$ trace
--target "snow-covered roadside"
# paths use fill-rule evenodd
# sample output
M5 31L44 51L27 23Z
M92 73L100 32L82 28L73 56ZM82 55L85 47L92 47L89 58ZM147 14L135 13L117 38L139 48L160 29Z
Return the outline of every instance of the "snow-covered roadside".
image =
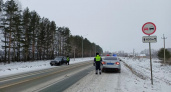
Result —
M151 85L149 69L148 68L149 68L147 64L148 64L149 59L136 60L131 58L122 58L123 61L128 65L134 69L141 72L142 76L143 75L148 77L143 78L134 74L125 64L121 62L122 68L121 73L102 73L102 75L95 75L95 71L90 72L89 74L76 83L66 90L64 91L67 92L170 92L171 90L171 85L162 80L156 80L156 78L154 78L154 85ZM157 64L153 64L153 67L157 67L152 70L156 71L160 69L161 69L164 71L166 71L170 69L171 68L168 66L163 66L162 68L157 65L161 65L158 63ZM162 71L158 72L155 72L154 74L156 77L169 76L171 72L165 72L161 73L161 75L156 75L156 73L160 74L159 73ZM146 67L147 69L149 71L146 71L144 70ZM171 78L167 77L168 79L169 82ZM140 67L138 66L142 66ZM168 67L169 69L167 69Z
M140 78L135 75L126 67L125 67L123 63L120 64L122 64L122 68L121 73L113 73L109 72L105 73L102 73L102 75L95 75L95 71L90 72L87 76L83 78L79 81L63 92L170 92L168 91L163 91L156 89L151 86L150 81L147 81Z
M161 66L157 59L153 59L153 73L154 85L151 85L150 76L150 66L149 59L141 58L143 59L137 59L121 57L122 61L126 63L125 64L121 62L121 73L102 73L102 75L95 75L95 71L90 72L90 73L72 86L65 91L68 92L170 92L171 90L171 84L170 86L171 80L171 67L166 65L167 66ZM24 72L32 71L41 69L52 68L49 63L51 61L49 60L45 61L38 61L23 63L13 63L5 65L1 64L0 65L0 77L4 77L6 75L14 74ZM90 60L93 60L94 56L90 58L76 58L74 62L74 59L71 59L71 64L82 62ZM55 67L59 67L57 66L52 66ZM127 65L128 67L125 66Z
M25 72L33 71L37 70L46 69L54 67L59 67L57 66L50 66L50 64L49 64L51 60L40 60L42 61L27 62L14 62L9 64L5 64L5 66L2 62L0 65L0 77L8 76L8 75L20 73ZM72 59L71 57L70 64L79 63L77 62L82 62L86 61L93 60L94 57L90 57L86 58L82 58L84 59L80 58L75 58L75 61L73 57Z
M155 84L151 87L157 91L154 92L170 92L171 90L171 66L167 65L162 65L159 61L158 59L152 59L152 63L153 75L153 84ZM146 58L142 58L138 59L132 58L121 57L121 58L123 61L124 62L132 69L132 72L140 78L143 79L144 83L148 84L148 86L147 87L151 85L151 81L150 78L151 80L150 64L150 60Z

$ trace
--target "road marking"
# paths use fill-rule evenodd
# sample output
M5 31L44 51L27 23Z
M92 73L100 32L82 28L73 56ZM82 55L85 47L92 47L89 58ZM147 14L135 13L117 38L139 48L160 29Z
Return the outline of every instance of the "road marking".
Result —
M63 70L58 71L51 73L50 74L37 77L31 79L23 80L19 82L14 83L6 85L0 87L0 90L2 88L6 88L12 86L26 82L37 79L41 78L52 75L58 73L71 69L81 66L84 66L82 65L93 63L89 61L89 62L78 64L80 65L77 65L67 68Z
M39 74L47 72L52 71L57 69L57 67L53 67L55 68L52 68L44 70L37 71L33 71L33 73L29 73L20 75L8 76L10 77L0 79L0 82L3 82L12 80L21 78L30 76ZM86 63L87 63L87 62L86 61ZM79 65L80 65L80 64L79 63Z
M12 80L21 78L30 76L39 74L50 71L56 68L50 68L52 69L48 69L44 71L43 70L39 71L33 71L33 73L29 73L21 75L16 76L18 75L14 75L14 77L12 76L10 76L6 78L2 78L0 81L1 82L9 81ZM7 80L7 78L8 78L8 79ZM10 78L10 79L9 80L9 78Z
M69 77L66 78L66 76L65 77L65 78L58 79L59 80L55 81L54 80L53 78L53 82L49 82L48 80L48 84L47 84L42 87L37 87L38 89L33 90L29 90L27 91L36 92L41 92L43 90L56 84L59 82L66 80L64 79L69 79L67 78ZM87 69L93 67L91 66L86 66L84 67L80 67L82 68L76 71L72 71L74 72L67 74L67 76L70 76L71 77L78 73L83 71Z

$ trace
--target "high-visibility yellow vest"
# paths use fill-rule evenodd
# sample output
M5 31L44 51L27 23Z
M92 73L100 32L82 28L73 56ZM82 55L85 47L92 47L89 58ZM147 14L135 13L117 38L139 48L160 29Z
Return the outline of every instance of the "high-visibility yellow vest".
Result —
M68 56L67 59L68 62L70 60Z
M101 57L98 55L94 58L96 58L96 61L101 61Z

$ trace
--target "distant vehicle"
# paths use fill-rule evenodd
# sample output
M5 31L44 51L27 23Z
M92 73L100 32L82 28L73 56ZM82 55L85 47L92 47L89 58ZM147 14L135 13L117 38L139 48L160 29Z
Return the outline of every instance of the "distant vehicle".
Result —
M59 66L67 62L67 58L64 56L60 56L56 57L54 60L53 59L50 63L51 66L55 65L55 66L59 65Z
M112 56L108 56L104 58L102 62L103 66L102 67L102 72L105 72L107 70L116 71L120 73L121 71L121 66L120 61L122 61L117 58L119 57Z

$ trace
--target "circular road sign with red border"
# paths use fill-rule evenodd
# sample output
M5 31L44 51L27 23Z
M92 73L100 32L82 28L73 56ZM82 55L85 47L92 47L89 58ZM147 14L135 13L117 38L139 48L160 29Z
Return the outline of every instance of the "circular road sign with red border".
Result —
M154 33L155 33L156 29L156 28L155 24L151 22L149 22L145 23L142 27L142 30L144 34L149 35L150 35Z

